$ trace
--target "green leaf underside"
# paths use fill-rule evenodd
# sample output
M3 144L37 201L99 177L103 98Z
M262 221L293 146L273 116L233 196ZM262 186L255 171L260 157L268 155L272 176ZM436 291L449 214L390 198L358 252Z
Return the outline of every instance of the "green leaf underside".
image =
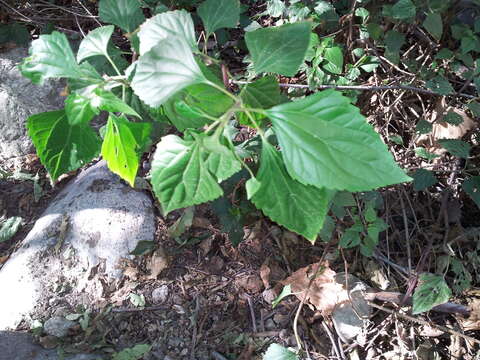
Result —
M48 35L40 35L40 37L32 42L29 52L30 56L24 59L20 66L21 74L30 79L34 84L42 83L45 78L76 78L81 77L81 72L66 36L62 33L55 31Z
M60 175L79 168L89 162L98 155L100 148L100 140L93 130L89 126L85 124L70 125L64 110L58 110L34 115L28 118L27 123L28 134L32 139L37 151L39 158L50 174L53 180L56 180Z
M108 48L108 44L113 33L114 29L113 24L108 26L103 26L95 29L89 32L87 36L81 41L77 54L77 60L79 63L83 60L90 57L94 56L103 55L103 56L108 55L107 48Z
M412 314L418 314L430 310L434 307L448 301L452 294L443 276L426 273L420 274L419 285L418 285L413 295L413 305Z
M133 89L140 99L153 108L161 105L170 98L174 94L190 85L207 81L200 68L197 64L194 58L190 48L186 42L179 38L168 38L161 41L142 56L138 62L136 72L131 85Z
M213 200L221 196L223 192L213 175L209 171L202 155L202 150L199 143L191 140L184 140L174 135L166 135L157 146L152 165L152 183L155 194L160 200L162 207L166 214L173 210L198 204Z
M133 32L138 26L144 22L145 18L143 14L138 0L101 0L99 4L99 15L101 20L107 23L116 25L128 33Z
M261 157L261 163L259 171L255 178L261 183L260 187L252 197L251 201L269 217L276 222L290 230L298 233L313 242L316 238L323 225L324 219L328 211L328 204L335 192L303 184L291 178L284 165L281 156L272 145L264 142Z
M282 150L282 155L289 173L294 178L302 183L330 189L354 191L365 191L380 187L412 180L397 165L380 137L366 121L357 108L350 104L349 99L332 90L327 90L310 96L295 102L280 105L265 111L271 120Z
M23 220L21 217L11 217L2 222L0 220L0 243L4 242L12 238L17 232L20 227L21 227Z
M198 7L197 12L204 24L207 34L210 34L221 28L235 28L239 22L240 10L240 4L238 0L206 0Z
M297 360L299 359L298 355L284 347L278 344L275 343L270 345L263 357L263 360Z
M165 112L167 116L172 123L179 131L183 131L188 128L199 128L211 122L211 120L199 114L202 113L217 118L224 114L232 105L233 101L231 98L222 92L206 84L196 84L187 87L170 98L164 105ZM182 102L198 112L200 113L195 115L181 112L177 106L178 102Z
M140 56L146 53L160 41L168 37L176 37L183 38L192 49L192 50L197 49L195 34L193 21L190 14L184 10L177 10L159 14L147 20L140 28L138 35L140 42Z
M148 138L143 134L149 134L151 127L151 123L132 123L123 117L117 117L111 114L106 125L106 131L101 151L103 158L107 161L109 169L124 179L133 187L135 180L139 165L141 153L141 149L143 149Z
M287 76L294 76L298 71L300 66L303 62L309 45L311 26L309 22L298 22L298 23L282 25L283 26L259 29L245 34L245 40L252 57L254 68L257 73L266 72L272 72Z

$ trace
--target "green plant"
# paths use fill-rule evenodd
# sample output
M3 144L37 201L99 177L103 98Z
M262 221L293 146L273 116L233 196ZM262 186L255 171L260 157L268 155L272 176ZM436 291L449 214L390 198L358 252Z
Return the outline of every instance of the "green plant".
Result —
M47 78L68 78L70 93L65 102L65 109L30 116L27 126L41 160L54 180L64 173L79 168L101 154L108 164L109 168L133 186L141 157L151 144L151 134L155 124L168 119L184 136L166 135L156 145L150 178L153 189L166 215L173 210L213 200L221 196L223 191L219 184L245 167L251 177L246 183L248 198L272 220L314 242L322 226L331 200L337 190L363 191L411 180L396 164L378 135L348 98L333 90L320 92L293 102L283 102L277 80L273 76L262 77L243 87L238 94L230 93L216 76L217 66L206 64L219 62L198 50L192 18L185 10L161 13L148 20L137 30L144 19L136 0L113 1L101 0L100 5L100 18L121 28L131 40L132 52L140 57L128 66L116 56L119 52L112 43L113 25L103 26L91 31L81 43L76 57L71 49L66 36L58 32L41 36L31 44L30 54L20 66L23 75L38 83ZM245 38L256 72L293 76L302 64L310 42L311 24L306 21L247 32ZM221 6L230 9L212 19L210 0L199 6L199 14L210 33L221 27L234 25L239 8L237 0L223 0ZM261 150L242 157L240 146L228 131L233 118L242 119L243 123L256 130ZM102 140L90 125L90 121L101 111L110 112ZM89 60L104 57L114 70L116 75L100 74ZM273 131L272 136L266 137L267 131Z

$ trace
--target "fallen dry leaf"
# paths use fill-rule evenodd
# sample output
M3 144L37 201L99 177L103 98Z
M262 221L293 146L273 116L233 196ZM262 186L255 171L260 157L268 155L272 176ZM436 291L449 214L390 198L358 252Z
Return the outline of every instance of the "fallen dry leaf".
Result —
M310 304L324 315L329 315L334 309L337 304L348 300L348 293L343 289L343 285L336 282L335 277L336 273L328 267L328 264L315 263L298 270L289 277L283 281L284 286L290 284L292 292L301 300L306 296L305 303ZM308 287L312 281L310 288ZM307 295L308 288L309 290Z
M427 151L440 155L444 154L446 151L437 141L440 139L461 139L467 132L476 128L477 126L476 122L466 114L463 110L452 107L446 107L445 99L443 98L438 103L430 118L429 122L432 123L432 131L428 134L424 134L418 137L415 145L425 147ZM461 116L463 120L462 124L456 125L450 124L442 120L448 112L451 111Z
M263 284L259 276L257 275L243 275L235 280L235 284L248 292L256 294L257 293L261 292L263 288Z
M199 217L194 217L192 224L192 226L201 228L206 229L210 229L211 227L211 223L207 218Z
M169 266L169 263L168 258L163 248L159 247L152 255L148 262L147 263L147 269L151 270L150 271L150 275L147 277L151 279L156 279L161 272Z
M476 298L477 299L472 300L469 305L470 312L470 316L466 319L457 316L457 320L461 325L464 331L476 331L480 330L480 299Z
M368 317L371 313L371 309L364 297L365 292L369 288L353 275L341 273L337 274L329 268L328 263L321 264L315 263L298 270L282 282L284 286L290 284L292 292L301 300L306 296L305 303L309 304L324 315L330 315L338 307L346 302L351 303L357 314L361 314L362 317Z
M265 288L268 289L270 288L270 273L271 271L269 266L268 265L268 258L261 266L260 271L259 269L260 276Z

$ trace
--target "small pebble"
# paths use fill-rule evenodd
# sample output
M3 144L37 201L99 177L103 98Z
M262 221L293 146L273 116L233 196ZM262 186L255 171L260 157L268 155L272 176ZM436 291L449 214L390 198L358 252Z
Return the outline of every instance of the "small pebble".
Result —
M165 303L168 298L169 292L168 286L167 285L163 285L157 288L152 291L152 299L155 304L160 304Z

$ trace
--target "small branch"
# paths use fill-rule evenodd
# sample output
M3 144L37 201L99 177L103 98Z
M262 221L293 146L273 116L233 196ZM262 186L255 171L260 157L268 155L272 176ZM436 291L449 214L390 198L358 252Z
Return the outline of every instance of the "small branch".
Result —
M122 308L112 309L112 312L116 313L129 312L137 312L152 311L167 310L171 310L171 308L166 306L150 306L152 307L136 308Z
M458 336L476 344L480 344L480 340L474 338L463 334L459 332L440 325L435 324L419 319L414 318L414 317L403 314L376 304L369 301L369 305L373 307L388 313L396 315L404 319L423 325L436 327L440 330L453 335Z
M404 298L404 294L396 292L378 291L376 292L371 292L366 294L365 298L370 301L376 300L398 304L401 304ZM443 304L438 305L431 309L433 311L452 314L452 313L456 313L467 316L471 313L467 306L448 302ZM402 304L411 305L412 303L412 297L408 296Z
M444 96L429 90L415 87L407 85L385 85L381 86L369 85L350 85L346 86L342 85L318 85L314 88L322 90L325 89L347 90L370 91L400 90L404 90L421 93L429 95L438 96ZM310 86L305 84L295 84L279 83L279 87L300 88L309 90ZM460 97L464 97L472 99L476 99L476 96L471 95L463 93L449 94L448 96ZM236 84L248 84L251 82L241 81L235 81Z

